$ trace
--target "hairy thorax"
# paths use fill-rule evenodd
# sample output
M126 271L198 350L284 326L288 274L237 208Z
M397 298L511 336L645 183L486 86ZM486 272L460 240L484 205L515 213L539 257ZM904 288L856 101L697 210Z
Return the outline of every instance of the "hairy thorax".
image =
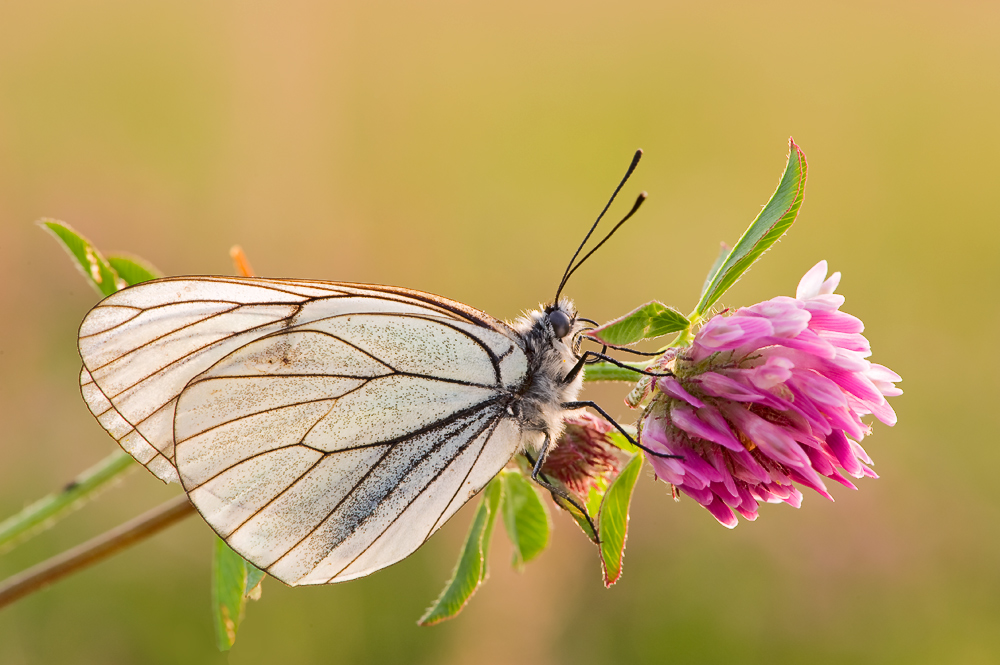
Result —
M558 338L545 312L534 310L514 322L512 326L522 339L528 362L528 376L521 393L512 405L512 410L521 427L525 444L538 449L547 434L554 445L562 431L564 410L561 404L576 400L582 387L583 377L582 369L571 382L564 381L578 361L573 342L583 324L576 321L576 312L571 301L562 298L554 308L564 312L572 323L569 334Z

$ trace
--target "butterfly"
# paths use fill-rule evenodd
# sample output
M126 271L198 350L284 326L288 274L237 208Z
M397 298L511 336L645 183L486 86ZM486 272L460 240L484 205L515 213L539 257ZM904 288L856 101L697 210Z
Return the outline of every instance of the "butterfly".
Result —
M571 274L639 208L644 192L628 214L589 254L573 264L611 203L638 163L641 150L568 266L552 303L508 324L474 308L440 296L398 287L304 280L221 277L171 277L138 284L109 296L89 312L79 328L82 394L91 412L121 446L160 480L179 483L205 521L241 556L288 585L321 584L360 578L404 558L419 547L520 452L533 462L532 478L554 494L580 507L564 490L547 481L541 470L546 454L558 437L566 411L591 406L630 436L595 403L578 400L586 364L601 358L622 365L602 352L579 350L588 323L560 293Z

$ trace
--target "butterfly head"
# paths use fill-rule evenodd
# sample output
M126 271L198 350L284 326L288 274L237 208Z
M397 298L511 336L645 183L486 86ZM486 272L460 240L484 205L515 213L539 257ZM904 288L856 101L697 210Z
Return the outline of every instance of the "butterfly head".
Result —
M554 347L559 350L559 355L565 354L570 357L574 355L573 350L579 343L578 337L586 325L578 318L576 309L572 301L564 297L553 303L529 312L512 324L525 341L527 346L532 348L536 353Z
M593 321L579 317L576 309L572 301L566 298L562 298L544 308L539 321L535 325L543 325L547 336L554 342L563 344L570 352L573 357L578 356L582 334Z
M544 314L547 325L555 339L564 339L570 335L573 331L576 315L575 309L570 301L566 299L561 299L560 301L545 308Z

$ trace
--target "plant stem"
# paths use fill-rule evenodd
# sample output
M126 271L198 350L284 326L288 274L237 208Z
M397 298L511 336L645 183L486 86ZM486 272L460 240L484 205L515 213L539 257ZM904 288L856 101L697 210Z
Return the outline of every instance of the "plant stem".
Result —
M50 526L59 517L79 507L98 490L127 470L135 467L132 457L124 451L119 449L79 475L62 489L38 500L14 515L0 523L0 553L5 550Z
M189 515L194 514L195 510L185 494L181 494L136 518L61 554L9 578L0 584L0 608L43 588L62 578L98 562L120 551L149 537Z
M604 362L599 362L585 366L584 382L605 381L619 381L635 383L642 375L636 372ZM643 370L648 368L649 363L624 363L630 366Z

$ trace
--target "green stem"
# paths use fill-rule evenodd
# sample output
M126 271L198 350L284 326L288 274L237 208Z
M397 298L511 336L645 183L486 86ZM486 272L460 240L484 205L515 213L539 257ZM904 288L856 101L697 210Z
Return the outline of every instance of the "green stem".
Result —
M639 373L604 362L601 362L586 366L584 377L584 381L588 382L603 381L611 381L636 382L641 375ZM629 366L638 369L646 369L649 363L624 363Z
M667 348L676 348L690 345L694 337L693 328L688 328L680 333L677 338L670 343Z
M690 345L694 338L695 332L702 320L700 316L695 311L688 315L689 326L680 332L675 339L665 346L658 350L665 353L668 349Z
M133 458L124 451L119 449L79 475L61 490L36 501L0 524L0 552L5 550L43 530L65 515L79 507L98 490L127 470L134 467Z

